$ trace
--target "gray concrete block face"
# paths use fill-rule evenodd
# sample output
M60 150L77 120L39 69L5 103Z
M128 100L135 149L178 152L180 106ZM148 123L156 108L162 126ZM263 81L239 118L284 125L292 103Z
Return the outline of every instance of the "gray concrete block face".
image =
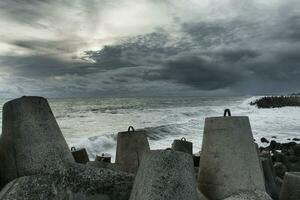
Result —
M279 199L282 200L299 200L300 198L300 172L286 172L284 177L283 184L281 190Z
M279 194L280 188L277 187L275 180L273 169L272 161L268 158L261 158L260 161L261 161L261 165L263 170L265 182L265 185L266 191L272 198L277 200L279 198Z
M133 131L119 132L117 138L116 164L120 167L120 169L126 172L132 173L136 173L137 171L143 156L144 152L146 152L150 150L150 148L148 140L146 135L144 131L138 130L137 131Z
M71 150L71 152L76 162L78 163L87 164L85 163L89 162L89 158L87 152L85 148L77 149L74 147L72 147Z
M185 138L180 139L182 140L174 140L172 144L172 149L176 151L179 151L191 154L192 156L193 152L193 143L188 141L187 142Z
M133 176L125 173L110 171L112 170L90 168L80 164L76 164L65 168L62 170L49 175L37 175L20 177L7 184L0 193L0 199L3 200L128 200L129 198L134 178Z
M225 199L223 200L272 200L272 199L267 193L260 191L238 191L240 192L236 193Z
M0 160L2 161L0 166L1 182L2 185L17 177L42 173L46 173L62 165L66 162L74 162L73 157L64 138L47 101L47 100L41 97L23 97L5 103L3 107L3 116L2 133L0 141Z
M198 178L198 184L199 188L209 199L213 200L224 199L241 190L259 190L265 192L264 179L257 152L256 150L248 117L241 116L243 117L233 116L235 117L222 117L206 118L205 123L202 147L200 167Z
M145 154L140 167L137 173L131 195L129 200L181 200L185 199L194 200L199 200L197 189L196 181L194 173L192 156L188 154L176 151L170 150L153 150L155 151L150 151Z

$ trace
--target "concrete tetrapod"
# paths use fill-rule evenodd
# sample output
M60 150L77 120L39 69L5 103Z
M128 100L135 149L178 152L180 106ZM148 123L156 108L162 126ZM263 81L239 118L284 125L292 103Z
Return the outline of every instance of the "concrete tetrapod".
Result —
M220 117L206 118L205 123L202 147L200 167L198 179L198 185L203 194L212 200L224 199L241 190L259 190L265 193L264 178L257 152L256 150L248 117L241 116L227 117Z
M130 126L126 132L119 132L117 138L116 164L120 167L120 169L126 172L132 173L136 173L142 159L144 152L149 151L150 149L147 137L144 131L140 130L136 130L136 131Z
M172 144L172 149L174 150L183 152L188 153L192 155L193 153L193 143L188 141L183 137L181 140L174 140Z
M3 185L16 178L22 176L39 174L40 173L46 173L64 165L63 163L74 162L73 157L64 138L46 99L41 97L22 97L5 103L3 107L3 113L2 134L0 140L0 158L1 162L0 169L1 181L0 185Z
M115 172L105 169L97 169L88 167L81 164L73 164L63 169L48 175L37 175L20 177L7 184L0 193L0 199L3 200L74 200L128 200L132 187L134 179L133 175L128 174L121 172Z
M286 172L284 177L283 184L281 190L279 199L282 200L299 200L300 198L300 172Z
M262 157L260 159L262 168L263 170L265 181L266 192L275 200L278 200L279 196L279 193L280 189L281 188L277 187L275 180L273 167L271 159Z
M85 163L89 162L89 158L87 152L85 148L75 149L77 148L73 147L71 148L71 152L76 162L78 163L87 164Z
M130 196L130 200L181 200L185 199L192 200L199 200L200 195L198 195L195 176L194 175L193 163L192 156L186 153L170 150L153 150L145 153L135 179L132 191ZM201 200L204 199L202 196Z
M223 200L272 200L272 199L266 192L258 191L241 191L237 193L236 193L225 199Z

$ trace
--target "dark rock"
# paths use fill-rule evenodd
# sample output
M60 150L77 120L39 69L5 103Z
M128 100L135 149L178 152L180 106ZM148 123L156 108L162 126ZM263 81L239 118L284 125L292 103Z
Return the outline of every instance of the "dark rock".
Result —
M194 166L197 167L199 167L200 161L200 155L195 155L194 153L193 158Z
M286 165L287 165L288 161L288 158L285 154L278 152L275 151L273 152L274 162L280 162Z
M293 138L293 141L300 141L300 139L298 138Z
M264 143L269 143L269 142L264 136L262 139L261 137L261 142Z
M292 155L293 156L289 156L289 161L292 163L297 163L298 162L298 158L297 157Z
M278 136L273 136L270 138L272 138L276 139L277 137Z
M281 150L282 148L282 144L281 143L277 143L275 140L271 140L269 147L269 149L274 150Z
M296 144L298 145L293 146L293 151L295 156L300 157L300 144Z
M284 175L287 170L287 168L284 164L280 162L276 162L276 164L275 162L273 166L276 176L281 177L279 178L283 179Z

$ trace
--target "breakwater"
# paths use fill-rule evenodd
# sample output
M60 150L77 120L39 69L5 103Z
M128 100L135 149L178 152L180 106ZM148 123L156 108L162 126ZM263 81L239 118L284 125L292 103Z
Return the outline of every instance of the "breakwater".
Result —
M250 105L255 105L259 108L277 108L290 106L292 107L296 107L300 106L300 96L270 96L268 97L263 97L256 100L250 103Z
M0 199L6 200L13 199L65 199L90 200L94 199L105 200L175 200L189 199L202 200L217 200L221 199L232 200L237 199L244 200L248 199L265 200L278 199L282 200L299 199L300 195L297 186L299 182L299 176L296 172L300 166L299 144L295 142L282 144L272 140L268 147L258 148L254 141L249 118L245 116L231 116L231 112L227 109L223 116L205 118L203 139L201 152L193 152L192 143L185 138L177 139L165 149L157 150L150 149L146 133L142 130L136 130L131 126L126 131L118 132L116 162L112 164L110 158L105 154L97 156L96 161L90 161L85 150L68 147L52 112L47 100L41 97L23 97L6 103L3 109L3 130L0 140L0 185L2 189L0 193Z

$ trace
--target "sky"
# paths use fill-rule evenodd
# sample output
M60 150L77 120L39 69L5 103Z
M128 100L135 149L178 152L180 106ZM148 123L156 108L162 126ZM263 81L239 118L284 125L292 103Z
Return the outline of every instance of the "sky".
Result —
M50 97L132 96L190 95L203 96L285 94L293 92L300 92L300 0L294 0L177 0L0 0L0 97L15 97L25 95L34 95Z

